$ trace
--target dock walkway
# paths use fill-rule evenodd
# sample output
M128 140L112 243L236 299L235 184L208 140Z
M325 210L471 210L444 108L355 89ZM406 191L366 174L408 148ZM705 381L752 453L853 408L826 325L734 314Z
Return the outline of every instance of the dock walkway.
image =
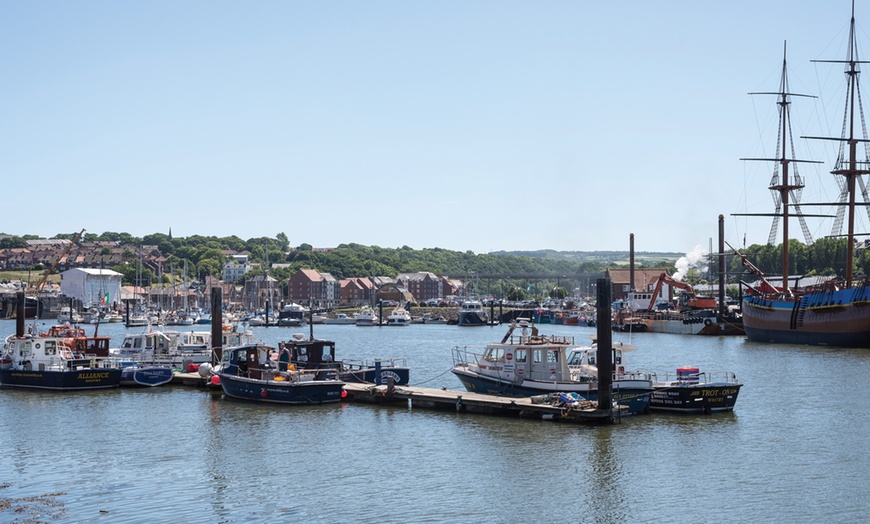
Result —
M407 386L396 386L391 389L386 385L376 385L364 383L346 383L344 387L347 396L343 401L370 404L406 404L411 408L453 411L460 413L469 413L517 417L591 424L609 424L620 418L623 406L609 410L598 409L594 402L584 401L578 406L556 406L544 403L544 396L528 397L506 397L453 390ZM172 384L185 386L205 388L220 393L221 387L212 384L197 373L185 373L175 372Z

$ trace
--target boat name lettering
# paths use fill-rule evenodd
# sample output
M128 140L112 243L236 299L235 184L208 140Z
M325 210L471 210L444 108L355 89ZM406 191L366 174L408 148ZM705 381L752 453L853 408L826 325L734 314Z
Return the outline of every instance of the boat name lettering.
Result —
M109 378L110 374L109 372L95 372L93 373L83 373L78 375L78 380L86 380L105 379Z
M392 371L383 371L381 372L381 376L382 380L388 379L392 379L395 383L399 383L401 380L398 374Z

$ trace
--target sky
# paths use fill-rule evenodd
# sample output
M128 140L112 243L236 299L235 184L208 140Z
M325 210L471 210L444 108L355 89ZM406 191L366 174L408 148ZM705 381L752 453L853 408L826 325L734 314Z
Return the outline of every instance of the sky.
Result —
M810 60L844 58L850 18L849 1L734 0L730 2L442 1L131 1L0 2L0 232L13 235L111 231L142 235L272 237L283 231L294 246L332 247L345 243L476 252L553 249L563 251L627 250L633 232L637 251L687 252L718 243L718 216L725 215L725 239L736 246L767 242L772 218L732 217L731 213L771 213L775 207L768 188L773 165L739 159L774 155L777 116L775 98L747 93L778 90L786 40L790 91L819 97L794 99L792 115L798 157L825 162L800 168L806 184L801 201L835 201L838 193L830 171L836 152L830 143L796 138L800 136L839 136L845 82L842 67ZM870 23L870 3L856 6L859 49L870 39L861 22ZM830 233L831 220L807 221L814 239ZM792 237L804 241L797 223L791 223ZM865 213L858 230L868 231Z

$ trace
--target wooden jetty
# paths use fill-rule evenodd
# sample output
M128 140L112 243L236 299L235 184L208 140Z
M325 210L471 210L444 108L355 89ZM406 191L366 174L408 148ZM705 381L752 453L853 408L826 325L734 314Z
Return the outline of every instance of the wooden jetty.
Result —
M609 424L620 418L626 406L614 406L611 410L597 409L597 403L585 401L574 407L550 405L544 402L544 395L533 397L505 397L454 390L405 386L376 385L364 383L345 383L344 390L347 395L343 401L378 405L406 404L411 408L451 411L462 413L494 415L591 424ZM220 393L221 387L212 383L197 373L186 373L176 372L171 383L175 385L207 389Z
M360 383L347 383L344 388L347 395L346 400L374 404L399 404L406 403L410 409L417 408L453 411L460 413L470 413L573 422L606 424L618 419L625 407L616 405L611 409L597 409L597 403L585 401L574 407L568 406L558 406L544 403L544 395L532 397L507 397L453 390L405 386L391 387L387 385L376 385Z

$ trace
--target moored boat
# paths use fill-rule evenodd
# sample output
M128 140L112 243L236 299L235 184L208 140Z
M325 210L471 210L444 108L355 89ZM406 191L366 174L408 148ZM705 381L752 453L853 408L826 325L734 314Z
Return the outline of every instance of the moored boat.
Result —
M735 374L731 372L700 372L698 367L678 367L675 374L666 374L659 378L657 374L652 374L654 391L650 395L650 409L655 410L688 413L706 413L733 410L742 384L737 379Z
M395 385L408 385L410 373L405 358L378 358L366 360L339 360L336 355L334 341L319 339L307 339L303 334L295 334L290 340L280 345L277 359L280 370L293 366L298 370L315 371L323 371L329 374L337 372L339 381L384 384L391 382Z
M527 319L520 319L511 324L506 334L500 342L487 344L482 354L474 354L464 347L453 347L454 366L452 370L468 391L505 396L531 396L549 393L576 393L588 400L598 401L598 386L595 348L591 346L580 346L575 344L572 336L540 335L536 327L532 326ZM629 414L644 413L648 408L653 385L649 375L625 372L624 353L629 347L613 346L613 368L612 398L621 405L627 405ZM521 328L521 334L514 334L515 328Z
M333 317L329 317L325 319L324 323L334 325L352 325L356 323L355 317L349 316L344 313L338 313Z
M462 303L458 312L457 323L460 326L478 326L489 325L489 319L487 314L484 310L482 302L478 300L469 299L462 302Z
M403 306L398 306L393 309L387 318L387 326L405 326L411 324L412 319L410 314Z
M163 365L155 365L141 364L134 362L120 362L121 372L120 385L127 387L154 387L167 384L171 382L173 378L173 371L169 366Z
M753 341L778 343L870 347L870 278L853 279L855 241L856 195L867 195L863 177L867 172L865 153L858 155L858 144L870 141L863 126L864 136L856 135L856 122L864 122L859 84L860 69L853 4L846 60L823 60L844 65L847 83L844 118L841 137L808 137L841 142L839 153L831 173L840 178L841 201L835 203L801 204L794 198L805 185L797 173L798 160L788 156L789 146L793 144L789 112L791 97L796 96L788 90L786 61L784 57L779 91L776 95L780 106L780 141L777 145L778 158L747 159L773 162L781 172L781 182L776 171L769 189L779 195L777 211L773 216L783 218L781 275L776 286L740 252L741 262L760 279L761 284L748 290L742 304L743 324L747 337ZM789 275L789 244L788 223L792 208L800 214L800 205L836 205L840 211L832 235L846 237L845 277L806 289L791 289ZM839 235L844 218L848 224L846 235ZM790 166L794 171L790 179Z
M369 326L379 325L380 323L378 315L372 307L368 306L363 306L355 317L355 322L356 326L366 327Z
M21 336L13 335L7 338L5 347L0 358L0 386L5 387L67 391L113 388L119 386L121 370L108 366L104 360L92 353L82 353L76 350L76 343L74 338L47 336L33 336L28 334Z
M337 372L328 373L319 370L311 371L294 369L288 366L285 370L279 369L278 362L271 360L271 355L276 353L276 347L257 343L228 348L224 350L222 363L215 372L224 394L229 397L251 401L287 404L318 404L339 402L342 398L344 382L337 379Z

